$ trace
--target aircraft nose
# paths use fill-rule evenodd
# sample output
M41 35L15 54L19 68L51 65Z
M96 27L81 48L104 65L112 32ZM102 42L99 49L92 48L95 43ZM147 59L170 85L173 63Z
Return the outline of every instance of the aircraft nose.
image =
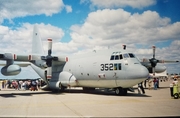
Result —
M149 72L146 67L142 66L139 68L139 71L142 78L144 77L147 78L149 76Z
M130 70L127 72L131 73L127 75L127 78L130 78L138 80L139 82L144 80L147 79L148 75L149 77L149 72L145 66L138 64L139 65L135 65L128 69Z

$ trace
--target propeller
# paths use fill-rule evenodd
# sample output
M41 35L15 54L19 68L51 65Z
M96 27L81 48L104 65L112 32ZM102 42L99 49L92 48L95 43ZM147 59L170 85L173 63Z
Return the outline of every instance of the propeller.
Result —
M41 56L41 59L45 61L46 61L47 69L46 68L47 74L47 76L46 74L47 79L51 79L52 71L52 61L57 61L58 59L58 57L52 56L51 57L52 51L52 39L48 39L48 55L46 56Z
M155 67L159 61L159 59L158 61L155 57L155 48L157 47L153 46L152 45L153 51L153 58L149 59L150 63L151 63L153 75L155 76Z
M155 76L155 68L158 62L159 63L164 63L164 60L157 60L155 57L155 51L156 47L154 46L152 46L153 52L153 57L151 59L147 59L145 58L144 57L143 62L150 62L150 66L149 64L150 68L149 69L153 68L152 69L153 76ZM151 71L151 70L150 69L150 71Z
M153 52L153 57L151 59L143 58L142 63L143 61L144 65L146 65L146 67L150 70L148 71L152 71L153 74L154 77L155 75L155 68L158 62L159 63L176 63L180 61L165 60L159 60L155 58L155 51L156 47L154 46L152 46ZM145 64L147 63L145 62L149 63L150 61L150 64ZM152 67L152 70L151 69Z
M155 58L155 53L156 47L154 46L152 46L153 50L153 58L149 59L149 61L150 61L153 73L154 76L155 74L155 68L157 64L157 63L160 61Z

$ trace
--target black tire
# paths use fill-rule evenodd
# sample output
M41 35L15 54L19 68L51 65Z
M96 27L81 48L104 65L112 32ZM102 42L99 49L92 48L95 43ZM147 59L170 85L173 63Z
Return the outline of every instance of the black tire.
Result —
M115 89L115 93L116 95L125 96L127 95L127 89L126 89L119 87Z
M120 91L118 87L117 89L116 87L115 92L116 95L120 95Z
M179 94L177 93L174 94L174 99L178 99L179 98Z
M62 92L66 89L65 88L60 82L59 84L59 91Z

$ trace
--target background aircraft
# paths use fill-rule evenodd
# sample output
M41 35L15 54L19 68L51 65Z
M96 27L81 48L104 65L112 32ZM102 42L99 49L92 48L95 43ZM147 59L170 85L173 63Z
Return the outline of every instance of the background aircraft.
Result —
M51 89L58 90L62 90L67 87L83 87L84 90L89 90L97 88L104 88L113 89L117 95L126 95L128 89L142 81L144 81L149 76L149 72L162 72L167 69L163 66L157 66L157 63L172 62L179 62L177 61L171 61L157 60L155 57L155 46L153 46L153 58L149 59L144 59L141 63L133 53L126 50L115 49L111 49L100 51L95 50L89 53L80 55L76 55L64 56L63 55L57 56L52 56L52 39L48 39L48 54L44 57L41 40L36 26L35 25L33 35L33 54L25 55L18 55L10 53L0 54L0 59L6 61L6 65L0 70L3 75L15 75L20 74L21 70L20 66L26 66L30 65L38 74L42 78L47 82L47 86ZM26 62L28 63L15 64L14 61L19 61Z

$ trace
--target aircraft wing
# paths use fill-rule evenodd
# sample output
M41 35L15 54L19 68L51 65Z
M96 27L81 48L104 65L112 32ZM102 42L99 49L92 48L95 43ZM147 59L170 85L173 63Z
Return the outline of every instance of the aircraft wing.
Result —
M11 53L3 53L5 54L0 54L0 60L8 60L21 61L26 61L37 60L41 60L41 56L39 55L19 55Z
M16 62L15 64L20 66L21 67L26 67L30 65L30 63L28 62ZM3 62L1 64L0 62L0 66L5 66L7 64Z
M8 64L9 65L15 63L13 62L12 61L19 61L21 62L17 63L16 64L20 66L25 67L31 64L29 62L35 63L37 64L37 63L42 66L45 66L46 68L45 64L46 64L50 61L56 62L57 64L59 63L63 63L67 61L67 57L61 56L44 56L32 54L26 55L22 55L10 53L3 53L5 54L0 54L0 60L2 60L7 61L7 62L11 60L11 64L10 62L10 64ZM0 65L2 66L7 65L5 64L1 63Z
M147 68L152 67L152 64L155 63L177 63L180 61L166 60L155 60L157 59L153 60L145 58L144 58L140 60L141 64L147 67Z
M155 61L157 61L157 63L176 63L180 61L174 61L174 60L155 60ZM148 64L148 63L151 63L151 59L144 58L140 60L141 63L147 63ZM154 60L153 60L154 61Z

